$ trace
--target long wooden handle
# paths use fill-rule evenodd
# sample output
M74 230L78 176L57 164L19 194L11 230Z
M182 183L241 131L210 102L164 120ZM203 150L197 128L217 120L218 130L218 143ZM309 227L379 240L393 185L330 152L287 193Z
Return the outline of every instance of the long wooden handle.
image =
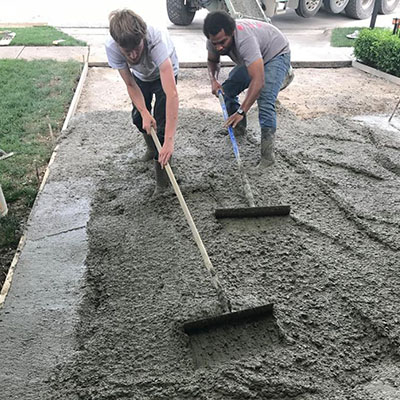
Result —
M230 302L227 298L221 285L215 270L209 258L208 254L198 231L177 182L170 166L168 162L165 166L166 171L177 197L190 228L194 239L200 251L205 266L210 275L211 280L217 292L218 298L225 312L231 312L231 307ZM153 128L151 128L151 135L159 154L161 150L161 145L157 136Z

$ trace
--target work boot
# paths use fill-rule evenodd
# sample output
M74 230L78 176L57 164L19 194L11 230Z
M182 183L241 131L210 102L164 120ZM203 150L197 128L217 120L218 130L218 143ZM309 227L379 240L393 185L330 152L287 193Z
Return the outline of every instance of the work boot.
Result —
M258 167L265 168L270 166L275 163L275 156L274 152L275 142L275 136L276 128L261 128L261 156L260 163Z
M294 77L294 72L292 66L290 66L288 71L281 86L280 91L284 90L287 86L289 86L292 81L293 81Z
M156 155L156 148L153 140L151 136L146 133L142 133L144 139L146 144L147 149L145 154L140 158L140 161L145 162L154 159L154 158Z
M161 164L157 161L159 160L154 160L155 176L156 182L156 186L154 191L153 196L156 196L164 192L169 186L169 178L165 169L161 168Z

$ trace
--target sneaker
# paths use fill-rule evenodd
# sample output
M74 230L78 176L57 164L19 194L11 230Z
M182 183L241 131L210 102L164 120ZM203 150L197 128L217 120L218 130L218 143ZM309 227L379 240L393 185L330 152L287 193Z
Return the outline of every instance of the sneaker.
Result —
M346 35L347 38L352 39L357 39L359 35L360 32L357 30L356 29L353 33L349 34Z

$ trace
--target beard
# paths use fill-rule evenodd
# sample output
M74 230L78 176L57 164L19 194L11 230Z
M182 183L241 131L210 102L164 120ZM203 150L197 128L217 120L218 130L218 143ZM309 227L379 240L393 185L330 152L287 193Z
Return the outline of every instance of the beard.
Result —
M231 50L232 50L233 46L233 42L232 42L229 47L225 48L217 53L220 55L228 55Z

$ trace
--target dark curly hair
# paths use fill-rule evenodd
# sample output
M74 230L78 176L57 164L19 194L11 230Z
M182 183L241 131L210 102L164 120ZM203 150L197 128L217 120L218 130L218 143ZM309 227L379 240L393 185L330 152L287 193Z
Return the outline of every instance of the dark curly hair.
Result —
M230 15L224 11L216 11L208 14L204 20L203 29L203 33L208 39L210 35L215 35L219 33L223 29L227 35L232 35L236 28L236 24L234 19Z

